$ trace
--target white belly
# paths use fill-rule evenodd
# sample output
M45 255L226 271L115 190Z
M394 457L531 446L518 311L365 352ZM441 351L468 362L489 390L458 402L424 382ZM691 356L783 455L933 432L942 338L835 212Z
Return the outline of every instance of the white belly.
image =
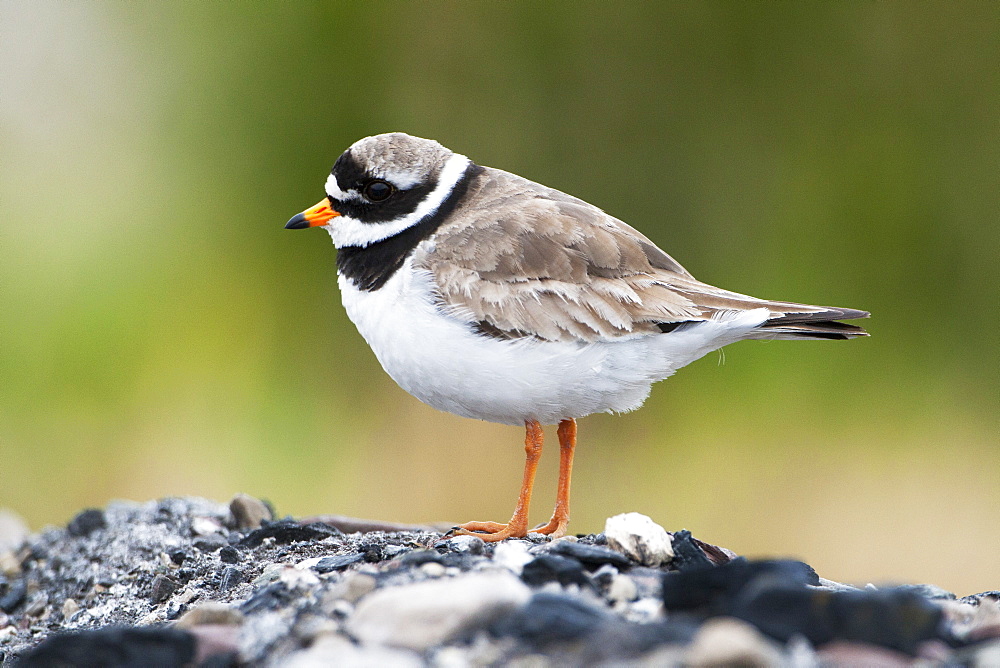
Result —
M704 323L685 331L618 341L590 343L546 342L530 339L507 341L475 334L465 322L441 313L431 300L429 277L422 272L414 272L409 261L380 289L372 292L360 291L342 276L339 280L344 308L387 372L404 390L435 408L454 414L517 426L530 418L549 425L565 418L578 418L596 412L622 412L638 408L648 396L651 384L716 348L742 338L741 334L762 322L766 315L742 316L739 321Z

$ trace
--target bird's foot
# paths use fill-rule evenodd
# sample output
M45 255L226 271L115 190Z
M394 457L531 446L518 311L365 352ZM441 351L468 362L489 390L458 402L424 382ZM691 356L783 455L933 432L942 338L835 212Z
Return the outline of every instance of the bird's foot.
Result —
M497 542L510 538L525 538L529 532L526 526L515 523L503 524L495 522L486 522L472 521L454 527L445 534L445 538L464 535L475 536L487 542ZM569 518L553 517L547 524L531 529L529 533L536 533L549 536L554 539L565 536Z
M537 527L530 532L537 533L550 536L553 540L566 535L569 518L553 516L551 520L546 525Z
M454 527L445 534L445 538L464 535L475 536L486 542L498 542L510 538L524 538L528 533L526 525L512 522L507 524L492 522L484 522L472 521Z

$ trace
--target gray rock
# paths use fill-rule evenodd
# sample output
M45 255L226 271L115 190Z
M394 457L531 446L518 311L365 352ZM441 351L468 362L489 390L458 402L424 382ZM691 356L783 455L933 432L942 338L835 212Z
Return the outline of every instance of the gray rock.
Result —
M513 575L502 571L476 573L378 590L360 600L354 613L347 622L347 630L364 644L386 645L422 651L471 629L485 626L498 617L526 603L530 597L530 589Z

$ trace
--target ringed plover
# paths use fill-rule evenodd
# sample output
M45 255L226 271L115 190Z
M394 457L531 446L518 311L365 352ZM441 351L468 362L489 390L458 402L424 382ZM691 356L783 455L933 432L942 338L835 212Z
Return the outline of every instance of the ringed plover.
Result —
M285 228L325 227L337 249L338 280L344 307L388 374L407 392L435 408L466 417L525 427L526 464L516 509L509 523L469 522L452 531L492 541L525 536L534 477L543 442L542 424L558 423L560 457L557 502L550 522L532 531L557 537L566 533L577 418L597 412L628 412L641 406L653 384L713 350L744 339L848 339L868 335L860 326L837 321L868 317L866 311L758 299L702 283L640 232L587 202L504 171L481 166L433 141L391 132L358 140L337 159L326 182L326 198L288 221Z

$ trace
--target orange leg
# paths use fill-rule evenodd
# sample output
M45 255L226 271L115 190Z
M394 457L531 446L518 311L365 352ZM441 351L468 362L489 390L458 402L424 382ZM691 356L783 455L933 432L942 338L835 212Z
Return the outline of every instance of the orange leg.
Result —
M574 418L563 419L559 424L558 433L560 448L560 463L556 504L550 521L543 527L535 529L534 532L549 535L555 538L565 535L569 519L569 503L572 468L577 438L577 426Z
M470 522L456 527L447 535L475 535L487 542L496 542L511 537L525 537L528 531L527 520L535 475L542 449L544 436L541 425L536 420L529 420L525 422L526 431L525 444L526 460L522 484L517 504L512 518L507 525L491 522Z

